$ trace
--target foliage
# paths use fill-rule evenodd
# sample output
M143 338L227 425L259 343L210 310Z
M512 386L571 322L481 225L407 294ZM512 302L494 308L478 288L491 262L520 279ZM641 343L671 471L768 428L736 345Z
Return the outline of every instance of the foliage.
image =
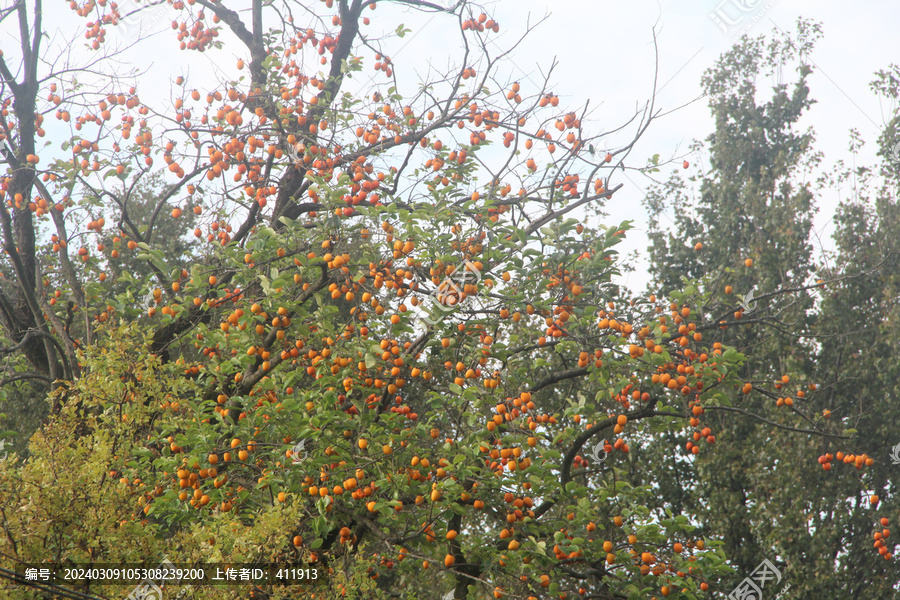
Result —
M649 195L647 203L656 225L652 234L655 284L664 289L678 288L677 273L692 273L705 278L704 299L754 295L755 300L723 318L717 340L734 346L748 357L740 375L752 384L753 393L725 388L723 406L707 424L721 443L718 449L685 468L674 483L663 481L669 466L653 467L652 479L662 481L656 505L683 511L705 532L722 532L725 552L736 570L723 587L731 590L766 558L783 566L784 579L792 584L785 598L843 598L862 590L887 598L897 584L897 569L869 546L874 526L876 547L889 557L892 544L880 544L884 519L896 511L887 484L887 453L893 445L889 423L896 418L894 379L874 364L897 364L892 348L892 267L898 253L885 233L895 223L896 195L885 186L876 217L860 197L876 185L868 169L858 173L857 198L842 204L835 218L837 251L822 258L833 263L816 265L811 255L813 201L840 188L852 176L839 167L834 175L811 183L809 174L821 159L811 150L812 131L796 132L796 121L812 103L806 81L811 71L806 59L819 33L817 26L801 22L798 41L743 38L703 79L717 127L698 151L709 151L711 170L698 178L699 200L691 203L684 180L674 177ZM774 84L768 100L760 101L759 79L796 68L796 82ZM641 459L655 466L668 454L669 439L659 439ZM669 233L658 226L663 210L674 210L676 227ZM848 355L860 359L863 347L886 359L848 364ZM697 439L699 424L681 435ZM851 465L859 472L858 478L845 476ZM868 373L865 387L858 380L860 372Z
M316 598L426 598L444 589L456 598L644 598L657 594L692 599L728 580L731 540L718 521L697 530L686 494L667 507L656 498L670 472L707 479L693 442L663 472L648 464L642 442L655 451L711 412L733 409L736 389L776 395L763 381L793 373L803 362L760 361L750 351L756 342L781 353L785 346L760 323L732 335L734 303L713 281L716 272L674 264L658 253L666 297L628 298L610 284L621 266L616 249L631 223L602 225L587 218L622 186L614 182L631 144L607 151L583 111L565 110L546 82L537 90L504 80L491 38L501 27L475 4L463 0L448 7L417 0L375 1L329 0L300 27L290 7L254 0L251 21L217 1L172 4L180 47L222 56L219 32L228 29L244 46L231 80L208 92L179 74L171 107L144 105L132 77L111 72L108 85L91 89L69 70L39 63L41 23L19 45L23 70L10 69L1 55L3 134L9 145L1 215L5 248L0 304L13 382L49 397L50 415L29 442L30 457L2 462L3 567L33 562L237 562L312 565L324 574ZM391 6L431 11L458 35L461 65L407 90L394 75L391 48L409 30L392 22ZM122 19L115 5L71 3L76 16L89 18L88 45L102 57L107 31ZM806 105L804 76L794 94L773 102L773 124L795 118ZM814 285L770 290L770 299L802 314ZM290 598L304 591L246 586L227 590L233 597ZM767 273L775 268L750 235L719 251L727 257L757 252ZM808 211L807 192L778 186L785 213ZM52 134L66 157L38 147L45 114L57 117ZM786 135L778 149L797 161L809 140ZM782 172L750 177L759 192L787 178L793 163ZM390 24L385 38L363 31L378 18ZM28 11L18 4L13 13L28 33ZM359 83L369 62L381 81ZM729 196L711 181L706 198ZM31 590L12 583L10 593L27 598ZM635 139L656 115L646 111ZM112 595L117 591L92 585L91 594ZM830 431L814 422L817 437Z

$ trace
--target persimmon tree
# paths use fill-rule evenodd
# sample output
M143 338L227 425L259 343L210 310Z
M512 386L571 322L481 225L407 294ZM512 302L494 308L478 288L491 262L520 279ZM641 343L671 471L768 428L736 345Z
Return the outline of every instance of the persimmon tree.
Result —
M325 579L313 593L319 598L433 597L436 590L461 598L593 598L698 597L729 570L714 531L700 539L685 515L651 515L652 481L629 483L618 476L645 433L701 426L706 408L723 402L722 388L747 388L741 352L704 334L721 326L697 298L697 281L662 298L629 298L610 284L619 267L615 248L631 226L600 224L603 203L623 186L616 181L634 144L657 113L652 102L635 118L633 141L612 149L584 107L563 108L549 72L541 86L516 82L504 72L504 60L518 43L494 52L499 23L472 2L327 0L316 8L253 0L249 15L210 0L176 1L169 9L180 48L222 56L224 37L235 37L233 79L211 86L172 72L175 96L162 106L144 103L136 78L116 72L90 86L91 73L105 74L107 36L126 16L111 2L70 3L72 24L86 27L88 65L42 63L42 2L31 12L21 3L0 13L19 40L0 57L5 174L2 181L3 273L0 301L7 359L2 388L9 396L48 393L52 414L30 441L27 460L6 459L0 479L3 566L37 562L245 562L318 565ZM398 8L434 12L457 65L424 81L406 83L390 56L407 30L396 20ZM235 597L296 597L301 590L245 586L220 592ZM703 443L686 448L685 460L715 448L715 436L705 432ZM81 591L108 597L116 588L93 584ZM382 19L394 36L365 33ZM17 581L8 593L25 598L32 592Z

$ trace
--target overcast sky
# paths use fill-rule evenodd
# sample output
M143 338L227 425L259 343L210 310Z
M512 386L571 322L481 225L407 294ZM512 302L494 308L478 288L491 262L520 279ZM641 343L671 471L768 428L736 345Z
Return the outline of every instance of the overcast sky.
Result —
M613 121L631 114L635 106L649 98L654 67L653 26L658 32L660 90L657 95L657 106L669 111L700 96L700 77L732 43L742 29L750 35L768 35L775 29L792 32L799 16L821 22L824 33L811 58L815 69L809 80L812 97L817 100L800 124L815 129L816 148L824 153L825 167L841 159L853 165L853 156L848 153L849 131L855 127L869 144L858 160L872 165L876 159L875 142L895 107L883 103L868 89L875 71L900 62L900 47L897 43L896 26L900 21L900 3L883 0L851 4L829 0L815 2L783 0L681 0L612 2L576 0L526 0L513 3L499 2L497 7L510 9L510 20L530 10L533 16L551 12L539 35L559 56L559 93L588 97L608 107ZM657 152L666 157L686 152L691 140L705 138L714 128L705 99L654 123L636 150L633 164L640 165ZM646 239L641 233L647 221L639 203L650 181L633 175L623 181L627 186L613 198L608 209L615 218L634 218L637 230L630 232L626 244L629 249L640 248ZM827 239L833 229L831 219L838 200L853 191L836 189L832 196L816 198L820 209L814 224L822 239ZM629 287L642 290L648 278L640 271L625 278ZM717 12L722 21L736 22L726 33L711 16ZM784 81L790 81L794 74L785 72ZM655 176L664 179L669 173L665 170ZM742 13L738 6L756 7ZM531 62L542 62L539 54ZM523 69L528 59L520 58ZM693 163L701 157L689 157Z
M824 34L811 57L815 70L809 81L815 103L800 126L813 128L827 167L840 159L853 163L847 151L851 127L857 129L868 143L859 161L874 164L875 142L894 107L881 103L868 87L875 71L900 61L895 29L900 20L900 2L880 0L852 4L830 0L814 2L793 0L632 0L625 2L594 0L500 0L484 4L503 29L496 39L498 49L512 42L525 29L525 23L547 18L515 53L513 64L504 65L526 86L541 82L541 71L557 58L553 90L562 97L563 105L579 106L590 100L597 127L622 125L650 98L656 65L652 38L655 27L659 54L657 107L667 112L700 97L700 77L733 42L741 30L753 35L770 34L774 28L792 32L798 16L820 21ZM233 78L236 57L247 58L244 46L225 33L226 49L201 55L180 52L170 28L172 9L161 9L108 35L112 43L129 43L140 33L159 32L150 46L141 44L121 57L127 65L149 69L138 85L142 100L153 105L168 97L175 71L172 65L191 64L183 70L192 85L206 90L215 86L213 73L220 69ZM443 35L441 18L382 5L371 14L373 30L380 25L394 29L399 19L413 31L402 40L394 40L392 60L407 70L424 69L426 59L443 66L450 56L457 56L456 37ZM655 176L664 179L679 166L692 140L706 138L713 126L705 99L701 99L654 123L636 147L629 162L640 167L654 154L679 160ZM632 173L618 180L626 185L607 205L613 222L634 218L636 227L623 246L628 251L643 246L646 220L640 201L650 181ZM852 190L835 190L831 196L817 198L820 210L814 225L823 240L829 238L834 205ZM52 34L56 26L70 33L74 14L68 11L47 11L44 24ZM647 278L642 268L621 281L636 290L644 288ZM120 0L120 8L132 9L134 0ZM0 28L2 37L13 23L10 18ZM248 2L224 2L238 8ZM790 81L795 74L786 72L783 80ZM694 164L703 157L686 156Z

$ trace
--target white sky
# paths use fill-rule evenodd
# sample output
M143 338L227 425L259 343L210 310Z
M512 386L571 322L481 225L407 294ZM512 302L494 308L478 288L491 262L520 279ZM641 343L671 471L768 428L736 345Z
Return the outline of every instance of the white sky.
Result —
M623 120L650 95L654 66L652 27L658 25L660 91L656 105L668 111L700 96L700 77L734 41L718 27L709 14L720 8L728 16L738 17L740 0L633 0L628 2L517 0L508 20L518 21L516 14L553 12L537 36L546 40L559 40L554 49L560 60L558 92L573 99L590 98L607 106L612 120ZM900 62L900 49L896 42L896 24L900 22L900 4L884 0L850 4L835 1L743 0L743 5L756 6L732 32L749 25L749 35L769 35L774 28L792 32L798 16L821 22L823 33L811 58L816 69L808 79L812 98L817 100L801 122L801 128L813 127L816 138L815 149L822 151L826 169L840 159L853 166L854 157L848 152L850 129L856 128L868 144L858 159L862 165L875 163L875 142L895 107L883 105L869 88L874 72ZM633 165L640 166L656 152L663 158L683 155L692 140L705 138L714 128L705 99L701 100L653 124L633 154ZM633 174L607 207L614 219L635 219L635 226L622 246L630 250L643 247L646 218L640 203L649 180ZM813 226L826 241L833 230L831 219L838 200L852 190L835 191L833 195L816 198L820 210ZM631 289L643 289L649 278L640 270L623 278ZM680 169L680 163L655 175L664 180L672 169ZM536 54L530 61L547 63ZM791 81L792 73L784 72L784 81ZM528 58L516 61L525 68ZM693 164L701 157L688 156ZM760 91L768 86L760 81ZM513 4L500 2L497 7Z
M861 164L874 164L876 140L894 107L883 105L868 87L875 71L900 62L895 25L900 22L900 4L887 0L872 0L852 5L834 0L803 2L796 0L634 0L619 2L596 0L497 0L485 3L490 15L501 23L501 33L495 37L500 48L512 42L523 31L527 17L533 22L548 14L547 19L514 54L514 64L506 65L524 88L536 86L555 55L559 62L551 88L562 97L561 105L578 106L590 99L596 126L604 129L622 124L649 99L654 75L653 26L658 32L660 90L655 101L666 112L700 97L700 76L733 41L733 34L745 26L751 35L769 34L775 27L791 32L799 16L821 21L824 34L811 58L816 68L809 81L814 104L800 125L815 128L816 148L824 153L826 168L841 159L852 165L854 158L847 152L850 128L858 129L868 144L859 158ZM205 90L215 87L214 71L219 70L234 78L236 57L248 58L243 45L224 32L225 50L204 53L181 52L170 29L171 8L148 13L141 24L133 23L107 34L111 41L127 44L140 32L156 31L161 34L121 55L125 64L150 69L139 81L141 100L155 106L169 95L176 72L172 65L184 65L180 74L189 75L189 86ZM399 71L430 60L440 67L457 54L456 38L442 35L442 19L381 4L378 10L365 13L373 19L371 32L381 25L392 30L401 21L413 30L403 40L393 39L391 56ZM678 160L655 176L662 181L686 157L695 164L701 157L684 155L691 140L705 138L713 128L706 102L702 99L652 124L628 160L632 166L643 166L653 153ZM627 252L643 247L646 218L640 202L649 181L639 174L617 179L626 185L607 205L611 223L634 218L636 227L620 247ZM853 190L838 190L817 200L820 210L814 225L825 241L829 238L834 205ZM44 28L71 32L75 15L67 10L51 11L48 0ZM728 16L739 17L739 4L753 6L727 36L709 15L718 9ZM637 292L649 279L641 268L620 281ZM14 24L10 18L0 28L0 38L16 38L5 30ZM0 43L9 58L18 54L6 41ZM73 47L76 61L91 55ZM244 0L224 3L233 7L250 5ZM120 7L132 9L134 0L121 0ZM50 118L45 123L50 139L54 137ZM611 141L610 147L627 140L625 136ZM784 81L792 81L793 73L785 72ZM313 1L316 10L325 6Z

